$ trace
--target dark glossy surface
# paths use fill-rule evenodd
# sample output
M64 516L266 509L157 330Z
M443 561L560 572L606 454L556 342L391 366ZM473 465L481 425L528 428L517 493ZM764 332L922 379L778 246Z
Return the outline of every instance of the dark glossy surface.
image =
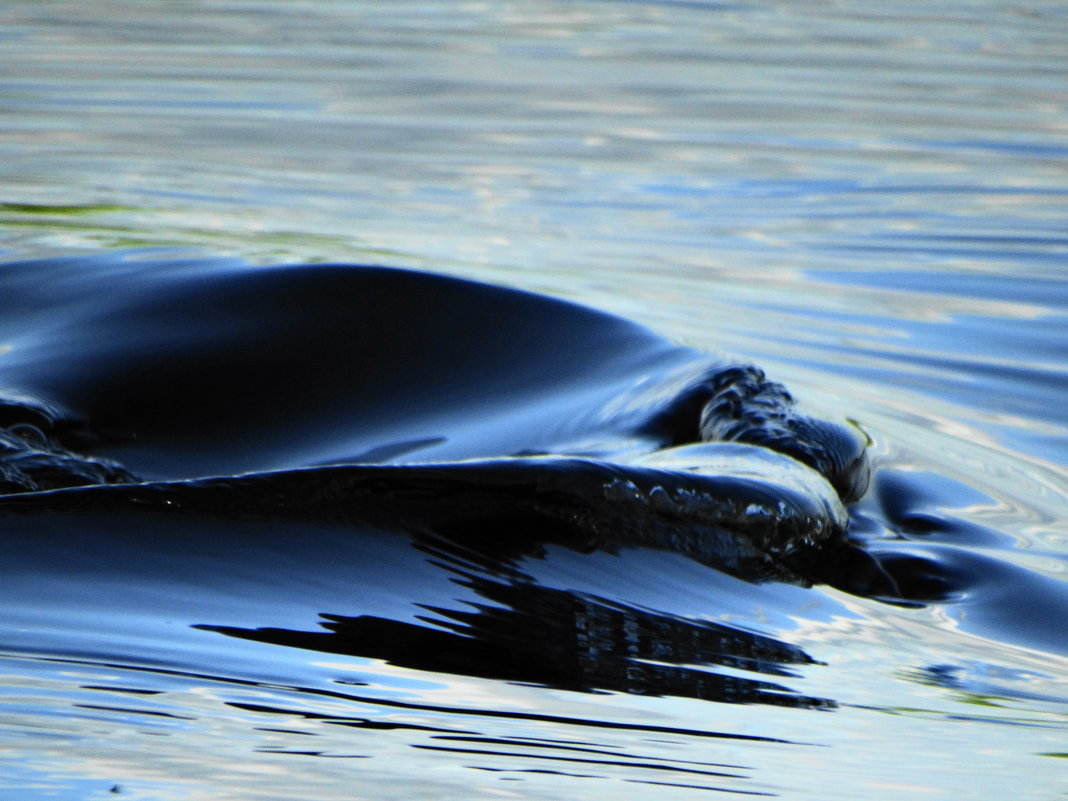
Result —
M952 514L992 499L942 476L883 469L854 515L852 545L809 521L835 516L804 496L806 482L824 480L800 464L796 480L770 460L768 478L752 478L747 447L655 453L699 416L685 389L723 364L617 318L551 299L428 274L348 266L256 268L231 262L99 258L0 265L5 301L5 384L22 402L8 409L15 416L36 403L54 431L87 453L119 460L136 475L173 480L219 475L203 481L79 488L0 498L7 607L4 642L10 656L183 673L200 661L201 638L227 637L219 667L248 660L247 644L389 666L391 670L570 692L680 698L699 702L830 710L842 707L837 693L808 691L801 670L820 670L822 660L786 636L705 618L726 600L706 590L700 619L645 604L631 594L629 573L659 549L702 564L695 589L727 581L729 605L752 606L758 585L816 581L908 608L944 608L960 616L962 629L1064 656L1068 593L1061 582L1013 564L1011 537ZM433 743L415 746L441 754L495 754L499 738L444 723L402 723L313 712L280 700L227 702L248 715L305 719L376 731L428 733ZM584 581L561 587L539 576L538 563L561 560L575 570L614 553L612 593ZM744 774L652 760L641 769L742 781ZM293 675L293 691L345 701L369 700L356 691L323 688ZM183 714L93 701L78 708L192 720ZM792 737L702 730L684 735L790 744ZM372 699L393 709L453 712L400 694ZM605 765L601 748L537 759ZM209 681L256 683L241 670ZM165 630L177 622L186 629L175 642ZM691 463L707 475L677 472Z
M639 379L680 370L692 379L715 361L673 346L639 327L568 304L478 284L396 270L350 270L320 266L269 270L215 261L130 261L101 258L8 266L0 275L6 313L0 331L16 345L5 359L4 384L60 404L90 422L102 455L115 456L141 478L190 478L400 456L423 459L508 455L523 449L551 450L553 438L567 440L573 427L592 437L608 422L600 408Z

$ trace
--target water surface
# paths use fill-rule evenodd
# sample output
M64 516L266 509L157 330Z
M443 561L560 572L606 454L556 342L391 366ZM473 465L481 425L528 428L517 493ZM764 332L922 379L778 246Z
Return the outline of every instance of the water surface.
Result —
M1051 798L1063 794L1068 696L1063 617L1068 481L1065 240L1068 19L1052 4L887 4L529 3L239 3L208 6L7 2L0 14L0 243L5 261L85 254L87 276L124 261L187 259L191 269L232 269L231 256L261 264L339 262L412 267L534 290L625 316L680 344L759 363L820 415L852 418L872 437L876 481L853 513L853 530L873 552L932 566L911 607L780 583L748 584L672 553L641 549L588 553L557 547L513 560L508 574L488 551L313 522L260 523L59 518L4 534L0 794L20 798L147 798L440 797L598 798L756 794L787 798ZM62 353L91 307L54 316L5 301L0 385L47 374L47 353ZM246 440L250 470L299 456L316 424L346 420L323 390L301 436ZM467 431L503 438L483 414ZM192 453L207 471L220 451Z

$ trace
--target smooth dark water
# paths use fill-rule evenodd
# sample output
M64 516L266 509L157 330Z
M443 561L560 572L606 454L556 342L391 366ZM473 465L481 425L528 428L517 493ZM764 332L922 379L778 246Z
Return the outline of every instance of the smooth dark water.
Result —
M823 584L752 583L662 547L584 547L564 536L531 549L529 532L415 529L311 515L241 514L36 508L0 520L0 798L693 798L748 794L794 799L1055 798L1064 794L1068 699L1064 581L1068 542L1066 127L1068 17L1055 4L778 4L645 2L137 4L6 2L0 12L0 248L22 277L0 284L0 385L86 414L82 445L148 478L167 479L347 461L410 462L563 448L631 464L651 443L635 423L708 364L756 362L817 417L854 420L871 438L872 488L850 511L849 534L899 580L894 603ZM414 277L362 304L319 263L386 264L540 292L544 298ZM305 265L278 277L253 265Z

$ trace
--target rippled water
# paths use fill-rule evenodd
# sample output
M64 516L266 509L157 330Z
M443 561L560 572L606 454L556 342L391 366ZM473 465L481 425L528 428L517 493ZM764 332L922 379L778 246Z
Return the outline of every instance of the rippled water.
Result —
M67 4L13 1L0 7L0 247L5 261L88 253L87 276L121 261L240 258L259 263L357 262L412 267L540 291L622 315L686 345L754 360L819 414L852 418L873 438L874 487L853 512L853 531L881 558L913 561L915 606L889 604L824 587L745 583L674 554L640 549L585 553L557 546L515 562L526 583L494 580L492 552L341 529L323 521L189 523L68 517L4 527L0 624L0 796L21 798L268 798L709 797L710 792L805 798L1054 798L1066 792L1068 649L1064 612L1068 503L1066 211L1068 207L1068 15L1055 3L770 4L665 2ZM29 309L22 340L5 299L0 385L77 342L80 315Z

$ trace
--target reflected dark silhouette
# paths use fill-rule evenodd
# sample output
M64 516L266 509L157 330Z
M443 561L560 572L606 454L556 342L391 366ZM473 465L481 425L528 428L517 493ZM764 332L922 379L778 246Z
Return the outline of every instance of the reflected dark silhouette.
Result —
M240 638L315 651L383 660L404 668L500 680L582 692L606 691L658 696L669 695L717 702L765 704L825 710L837 706L833 700L800 695L777 681L717 672L715 666L783 679L800 678L795 668L819 664L801 649L764 635L716 623L681 618L516 579L502 580L452 569L457 583L473 590L486 602L469 603L465 608L426 607L420 624L368 615L323 614L320 632L264 627L253 629L204 624L196 627Z

